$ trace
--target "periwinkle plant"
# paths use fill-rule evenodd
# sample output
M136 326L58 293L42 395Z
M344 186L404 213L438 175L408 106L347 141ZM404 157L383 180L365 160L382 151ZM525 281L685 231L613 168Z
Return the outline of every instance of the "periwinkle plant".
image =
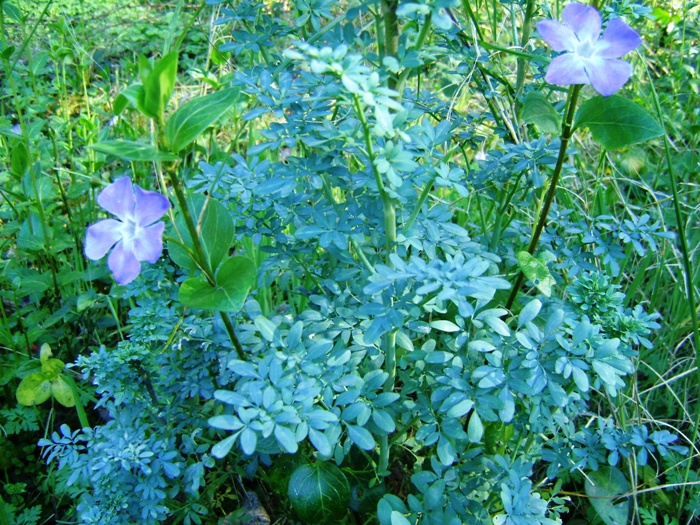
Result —
M332 462L377 491L372 506L381 525L468 523L560 524L563 509L558 479L578 470L615 467L622 458L674 451L674 436L649 432L642 424L620 428L604 414L592 413L594 404L618 398L635 366L636 350L659 325L640 307L625 311L617 291L602 274L583 273L566 288L564 271L581 268L574 251L559 250L561 275L552 276L546 259L535 259L573 132L591 121L574 119L582 84L590 84L604 96L613 95L632 73L616 59L638 46L640 36L621 21L612 20L601 37L601 17L595 9L572 3L563 10L566 26L552 20L538 23L539 34L557 51L568 51L551 63L545 81L570 86L555 159L547 157L544 137L508 154L531 155L507 187L478 203L500 211L498 240L492 241L486 216L468 209L464 220L445 201L478 198L469 148L488 118L504 123L503 109L489 97L490 117L468 118L421 89L425 83L447 82L471 68L484 68L475 87L486 93L495 78L467 46L453 3L402 7L385 1L381 14L361 5L321 27L330 11L304 4L298 28L279 18L266 26L285 46L230 47L238 57L258 51L264 61L236 69L226 90L192 100L166 118L162 96L146 111L150 97L136 98L135 108L154 119L158 146L145 155L156 164L162 192L172 190L179 209L168 237L168 254L177 265L148 282L160 299L144 298L132 312L134 332L112 355L103 350L79 363L96 385L112 421L81 437L65 429L46 444L49 457L73 458L59 465L84 498L79 509L83 520L96 519L95 507L119 514L122 500L138 506L127 494L106 494L106 478L118 470L127 490L143 495L142 508L119 517L156 522L173 513L196 524L203 512L197 498L208 469L219 472L210 457L230 460L242 475L255 476L257 466L274 464L285 453L317 462ZM154 264L161 252L162 223L153 224L169 209L167 198L119 179L100 194L97 202L121 220L99 223L88 230L86 255L97 260L115 245L108 264L122 285L135 280L143 260ZM247 95L251 103L235 115L248 135L248 146L216 163L201 162L198 173L183 169L180 154L202 133ZM531 214L532 193L545 184L537 170L551 170L549 186L530 242L509 234L506 222ZM142 90L169 94L174 84L176 60L170 55L144 68ZM130 455L107 464L96 452L117 441L116 434L134 436ZM357 23L359 13L385 25L373 50ZM437 53L458 70L424 78ZM134 144L111 144L102 149L129 160ZM333 482L316 483L320 501L334 492ZM252 4L225 9L224 23L238 11L254 12ZM397 472L402 476L399 498L387 480ZM150 316L164 321L159 328L137 329ZM128 424L116 414L123 406L139 418ZM582 413L597 422L597 432L588 431ZM544 275L554 284L545 290L535 275ZM175 295L188 309L181 313L174 308ZM221 325L212 322L206 311L218 313ZM510 126L512 140L521 140L516 127ZM526 277L539 292L522 287ZM185 376L199 378L182 389ZM401 36L394 32L410 17Z

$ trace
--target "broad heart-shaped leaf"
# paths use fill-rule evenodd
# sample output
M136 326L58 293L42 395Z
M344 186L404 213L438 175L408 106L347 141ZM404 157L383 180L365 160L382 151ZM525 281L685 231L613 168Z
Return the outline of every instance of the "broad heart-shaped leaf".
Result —
M164 130L166 143L172 152L176 153L180 151L194 140L205 130L223 115L239 98L240 91L237 87L216 92L191 100L174 112L168 119Z
M297 468L289 479L288 492L290 503L300 519L305 523L312 524L339 523L347 512L351 497L349 483L342 471L333 463L320 461L313 464L303 465Z
M561 121L560 116L556 110L546 97L540 92L529 92L523 102L521 113L521 117L525 123L534 124L541 133L558 133L561 128Z
M517 254L517 258L520 268L523 273L537 288L543 294L549 298L551 295L551 289L555 282L554 278L552 277L546 264L536 258L526 251L522 251Z
M152 145L139 142L124 140L107 140L88 146L96 151L122 159L122 160L147 162L175 160L179 158L169 153L161 152Z
M143 59L141 62L141 76L145 92L143 102L142 112L147 116L158 120L162 120L165 108L172 94L175 84L177 72L178 57L177 52L171 52L160 59L152 68L146 67Z
M42 403L50 397L52 388L51 380L47 378L41 373L37 372L28 375L21 381L17 389L16 394L17 401L21 404L27 406L37 405Z
M623 148L630 145L643 142L663 135L663 130L656 120L644 109L637 104L623 97L614 95L609 97L597 96L585 102L577 111L574 128L588 127L594 139L609 151Z
M229 211L218 200L199 194L194 194L188 200L189 210L203 244L210 267L215 270L224 258L228 255L235 232L235 227ZM193 270L198 267L188 253L176 243L170 242L167 244L169 253L174 262L183 268ZM194 246L183 214L179 213L175 221L176 231L173 236L179 237L182 243L194 252Z
M630 485L623 473L617 468L609 466L601 466L598 471L587 473L584 492L591 498L589 500L603 522L607 525L626 525L629 521L630 505L629 498L625 498L613 504L614 497L629 491Z
M203 275L186 280L180 287L179 296L181 302L186 306L193 308L217 311L236 312L241 309L250 290L255 283L256 268L253 262L246 257L239 256L229 258L220 265L215 276L216 286L211 286Z

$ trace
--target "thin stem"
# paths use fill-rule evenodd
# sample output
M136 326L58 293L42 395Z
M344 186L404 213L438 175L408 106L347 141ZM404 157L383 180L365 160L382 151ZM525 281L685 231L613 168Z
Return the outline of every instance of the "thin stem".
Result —
M540 213L538 222L528 247L528 253L533 254L546 224L548 214L556 192L558 183L563 167L567 152L568 144L573 133L573 122L577 103L578 95L583 85L574 85L570 87L564 121L563 120L559 153L550 185L550 186ZM519 273L506 305L506 309L511 309L518 291L524 280L524 275L521 270Z
M376 159L369 125L366 118L362 104L358 96L354 94L353 99L357 115L362 127L367 151L367 155L373 171L382 202L385 232L386 250L386 264L391 266L390 256L395 250L397 236L395 203L386 190L382 177L376 166ZM387 374L387 378L383 386L384 392L392 392L395 386L396 372L396 331L392 330L383 337L384 369ZM388 471L390 448L388 436L383 436L380 440L380 453L378 471L379 475L386 475Z

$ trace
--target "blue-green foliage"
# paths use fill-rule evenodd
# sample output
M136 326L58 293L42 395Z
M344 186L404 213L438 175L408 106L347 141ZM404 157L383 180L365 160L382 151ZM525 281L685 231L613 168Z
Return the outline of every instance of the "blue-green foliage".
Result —
M619 396L634 369L639 347L649 347L660 316L629 305L608 276L618 276L621 259L656 249L655 239L667 237L647 214L630 220L610 216L580 217L561 207L553 210L541 244L555 256L551 268L561 285L554 297L526 296L510 311L503 308L503 292L510 289L516 254L527 241L531 227L511 218L487 228L438 197L469 198L476 192L502 216L509 205L526 211L554 162L559 143L540 138L486 152L483 162L454 161L452 147L479 149L481 125L489 113L460 115L435 94L406 90L400 103L386 82L392 72L450 63L436 82L456 90L455 77L483 65L442 10L453 3L406 4L400 12L408 21L431 13L437 45L412 51L415 33L404 32L400 56L369 66L378 57L362 53L368 35L358 29L356 8L312 45L300 42L282 54L272 41L318 29L330 15L328 2L300 2L295 25L258 10L259 4L241 2L223 9L220 25L237 23L222 51L231 51L241 66L228 79L251 100L240 119L258 135L225 162L202 162L186 181L191 192L208 194L225 205L236 223L237 242L258 258L258 286L237 318L236 330L248 360L236 356L214 318L180 309L172 281L186 277L165 266L150 269L131 287L130 337L113 348L101 348L75 363L95 388L104 425L73 431L65 426L40 443L79 501L76 512L84 523L156 523L173 514L195 524L206 511L199 500L215 458L235 458L249 465L248 474L283 453L303 452L345 466L356 446L377 466L376 450L382 441L410 451L414 462L406 501L387 493L376 507L380 523L470 524L553 525L565 510L554 489L557 479L633 457L643 466L652 454L684 453L673 435L633 422L625 425L597 413L594 405ZM396 388L387 389L385 341L397 346ZM388 243L384 191L396 206L397 240ZM247 60L257 53L269 58L261 64ZM476 85L488 94L483 78ZM426 192L439 196L426 202Z

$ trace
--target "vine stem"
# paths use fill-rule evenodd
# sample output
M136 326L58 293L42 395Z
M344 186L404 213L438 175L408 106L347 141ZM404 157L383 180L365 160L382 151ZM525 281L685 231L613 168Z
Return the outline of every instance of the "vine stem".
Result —
M534 252L542 232L544 229L549 211L555 195L566 155L569 142L573 133L573 122L579 93L583 85L578 84L570 87L567 99L567 104L565 112L565 118L562 124L562 131L559 152L553 175L551 180L549 189L546 195L544 204L540 212L538 223L534 231L527 251L532 255ZM524 274L520 271L507 302L506 309L510 310L513 304L518 291L524 280Z
M193 243L198 266L201 268L206 278L210 285L215 287L216 283L214 274L206 256L202 242L198 233L197 228L188 205L187 200L182 188L182 183L177 173L175 165L172 165L167 171L169 177L188 230ZM247 357L237 336L232 322L227 312L222 311L218 311L227 333L235 349L240 360L247 361Z

